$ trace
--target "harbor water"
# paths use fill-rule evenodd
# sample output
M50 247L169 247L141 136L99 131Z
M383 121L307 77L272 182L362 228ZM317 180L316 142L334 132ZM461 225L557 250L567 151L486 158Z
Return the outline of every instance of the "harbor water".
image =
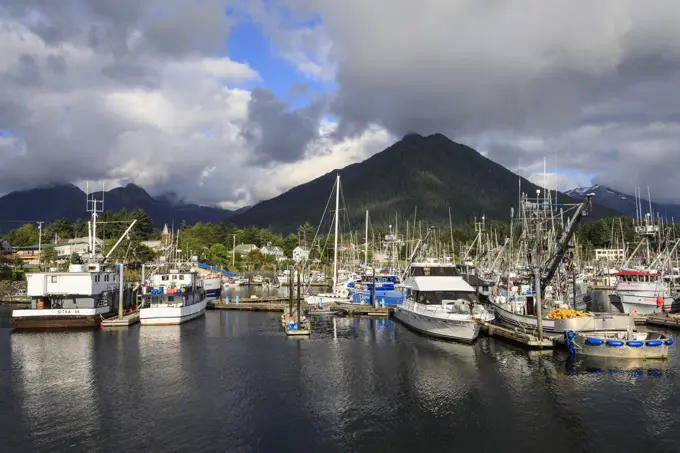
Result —
M484 336L472 346L427 339L388 318L313 318L313 335L307 339L288 339L281 331L278 313L217 311L181 326L143 327L115 330L44 332L11 332L8 326L9 308L3 307L0 334L0 435L4 451L101 451L358 452L540 451L563 452L648 451L679 451L680 431L674 426L680 415L679 360L674 348L668 361L650 362L568 360L563 352L529 352Z

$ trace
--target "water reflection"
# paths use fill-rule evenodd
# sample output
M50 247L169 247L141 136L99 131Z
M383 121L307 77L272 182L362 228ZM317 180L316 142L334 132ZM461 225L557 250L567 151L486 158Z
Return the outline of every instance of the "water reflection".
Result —
M83 448L94 448L97 444L96 434L101 426L101 416L94 373L94 350L91 332L57 332L39 333L15 332L11 337L11 360L14 373L14 391L20 401L21 414L25 425L32 432L33 448L44 449L46 443L63 443L72 444L76 439Z

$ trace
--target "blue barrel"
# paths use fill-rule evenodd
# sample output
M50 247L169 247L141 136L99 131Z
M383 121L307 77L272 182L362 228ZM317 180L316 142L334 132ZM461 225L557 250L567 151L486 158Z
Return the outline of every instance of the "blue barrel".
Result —
M608 346L615 347L619 347L624 345L624 343L623 341L615 340L608 340L607 343Z
M641 341L628 341L627 344L630 347L640 347L644 345L645 344Z
M652 347L657 347L662 345L664 343L660 340L650 340L646 342L646 345Z
M604 341L600 339L594 338L587 338L585 342L585 343L589 345L598 346L604 344Z

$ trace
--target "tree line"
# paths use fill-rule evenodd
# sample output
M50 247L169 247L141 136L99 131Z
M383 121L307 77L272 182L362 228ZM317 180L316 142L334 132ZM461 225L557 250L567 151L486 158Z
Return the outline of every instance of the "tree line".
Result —
M334 239L332 235L324 235L311 246L317 229L308 223L299 226L296 234L282 235L263 228L251 227L240 228L228 222L188 224L184 222L178 227L169 224L169 228L179 230L174 239L185 257L197 256L202 262L232 270L232 259L236 271L265 269L274 265L276 258L254 251L243 256L231 253L234 245L253 244L259 248L265 246L280 247L287 258L291 258L293 249L300 246L311 250L311 258L326 262L332 261ZM144 241L161 240L161 229L154 227L153 220L142 210L128 211L124 209L117 212L103 212L98 219L97 237L104 241L102 252L107 253L133 220L137 221L127 236L110 257L110 262L147 262L156 260L158 253L143 244ZM635 240L634 218L626 217L611 217L585 221L577 232L578 242L588 259L592 256L595 248L623 247L623 243L632 244ZM447 225L435 225L434 233L438 242L447 250L460 254L465 246L473 241L477 234L476 226L471 223L451 227ZM42 231L42 243L47 244L64 239L83 238L88 237L88 221L81 219L72 222L66 219L59 219L45 226ZM39 235L37 225L28 223L6 233L2 238L14 247L30 246L38 243ZM356 247L356 259L363 259L364 231L343 233L339 239L342 244L353 243ZM490 221L484 229L501 244L510 232L508 222ZM369 233L370 254L379 247L388 229L382 226L374 226ZM398 233L402 239L416 239L425 235L425 230L431 226L423 222L411 228L407 238L404 230ZM58 258L55 251L46 247L43 258L46 263L56 262ZM680 226L672 224L670 235L678 237ZM401 259L406 259L406 246L400 254ZM77 257L70 257L67 261L73 261Z

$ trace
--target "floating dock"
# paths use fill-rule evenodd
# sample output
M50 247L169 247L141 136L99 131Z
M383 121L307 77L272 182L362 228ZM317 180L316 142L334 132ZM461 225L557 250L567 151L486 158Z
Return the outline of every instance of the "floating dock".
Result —
M216 301L218 300L208 302L207 309L224 310L262 311L282 312L287 311L289 304L287 299L281 302L268 302L264 300L253 302L252 299L245 299L236 303L232 300L227 304L224 300ZM370 305L352 304L330 304L324 304L324 307L343 312L348 315L389 316L393 310L392 308L377 308ZM305 307L311 308L314 306L305 304Z
M485 322L480 322L480 323L484 332L493 337L499 337L529 348L532 349L552 349L554 346L553 338L544 334L543 340L540 340L534 331L529 332L516 328L505 327Z
M139 322L139 310L131 313L127 313L123 315L122 319L118 318L117 316L105 319L100 323L101 328L124 327L128 327L135 324Z
M659 326L677 329L680 329L680 315L676 314L654 314L646 317L646 324L655 326Z

